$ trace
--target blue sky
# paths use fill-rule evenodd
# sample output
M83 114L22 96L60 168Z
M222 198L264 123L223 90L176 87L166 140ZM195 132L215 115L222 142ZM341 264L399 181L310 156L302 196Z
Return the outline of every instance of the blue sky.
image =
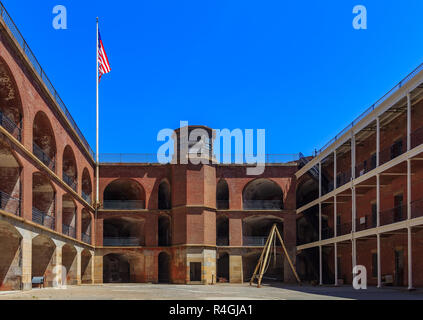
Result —
M55 0L31 1L2 0L92 147L95 148L95 17L100 16L102 37L113 71L102 79L100 91L101 102L100 133L101 153L155 153L160 145L155 138L162 128L177 128L182 120L217 128L266 129L266 153L311 153L322 146L423 61L423 24L421 20L423 1L363 0L280 1L216 0L145 1ZM352 28L353 6L365 5L368 11L368 30L356 30ZM67 6L68 30L54 30L52 8L58 4Z

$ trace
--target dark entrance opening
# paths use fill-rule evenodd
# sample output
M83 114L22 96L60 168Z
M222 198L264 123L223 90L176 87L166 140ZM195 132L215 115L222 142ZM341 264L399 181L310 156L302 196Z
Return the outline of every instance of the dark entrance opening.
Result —
M110 254L103 257L103 283L130 283L130 266L129 262L125 256L117 254Z
M190 265L190 281L194 282L195 281L201 281L201 262L191 262Z
M401 248L400 250L395 250L395 286L403 286L404 284L404 252Z
M160 216L158 220L158 245L162 247L171 245L171 241L170 222L170 218L167 216Z
M169 254L163 252L159 254L158 259L158 282L161 283L169 283L170 281L170 259Z
M221 253L218 259L217 272L218 282L228 282L230 281L229 274L229 256L227 253L223 253L222 255Z

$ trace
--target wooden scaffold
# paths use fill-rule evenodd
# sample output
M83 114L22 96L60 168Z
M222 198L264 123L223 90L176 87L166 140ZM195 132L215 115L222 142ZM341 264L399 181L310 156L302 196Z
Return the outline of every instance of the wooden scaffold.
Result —
M250 281L250 287L256 278L258 279L257 285L260 289L263 276L265 274L270 263L269 256L273 246L275 254L276 256L276 237L278 238L281 244L283 251L297 280L301 286L301 281L297 273L288 253L283 240L278 229L276 224L274 224L268 237L265 245L257 265L255 269L252 277Z

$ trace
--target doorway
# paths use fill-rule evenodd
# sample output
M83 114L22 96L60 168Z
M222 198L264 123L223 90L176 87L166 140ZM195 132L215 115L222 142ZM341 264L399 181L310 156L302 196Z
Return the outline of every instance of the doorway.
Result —
M201 281L201 262L191 262L190 265L190 281L193 282L197 281L195 282Z
M395 286L403 286L404 282L404 250L402 249L398 249L400 250L395 250Z

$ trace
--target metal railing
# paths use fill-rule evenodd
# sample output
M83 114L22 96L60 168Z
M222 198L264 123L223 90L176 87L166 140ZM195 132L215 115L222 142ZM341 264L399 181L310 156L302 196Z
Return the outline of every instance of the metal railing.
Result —
M55 218L36 208L33 208L32 211L32 221L38 224L49 228L53 230L55 230Z
M216 202L216 206L218 210L228 210L229 208L229 200L217 200Z
M142 246L140 239L135 237L125 237L127 238L121 237L107 237L103 238L103 246L123 246L121 247L128 246Z
M63 181L75 191L77 191L77 183L74 178L69 176L64 172L62 173L63 177Z
M76 229L74 227L63 224L62 227L62 232L63 234L71 237L76 238Z
M402 154L406 152L407 147L406 143L403 138L400 145L396 145L395 143L388 147L380 151L379 157L380 161L380 165L382 165L394 159Z
M91 148L89 144L80 130L57 91L54 87L32 51L14 22L2 3L0 1L0 16L25 54L28 59L42 80L60 108L63 112L68 121L71 126L76 132L83 144L87 149L91 156L94 158L94 153Z
M21 124L16 124L10 119L0 111L0 125L3 127L18 140L21 141L22 136L21 131Z
M356 177L357 178L371 171L376 168L376 155L373 156L357 165L355 169Z
M92 195L88 195L82 191L81 190L81 195L84 200L89 204L91 204L92 201L91 196Z
M21 216L21 200L18 198L13 197L10 195L4 192L0 191L0 209L7 212L11 213L17 216Z
M152 154L118 153L112 154L99 154L100 163L117 163L121 164L126 163L151 163L155 164L159 163L158 159L169 155ZM279 164L293 162L298 161L300 158L299 154L266 154L264 156L266 164ZM237 159L237 154L230 154L231 164L238 164L235 160ZM224 155L215 155L216 159L222 159L218 163L224 164ZM239 155L243 160L239 164L247 164L246 155Z
M347 223L338 224L337 227L337 232L336 236L340 236L344 235L349 234L352 232L352 224L351 222L347 222Z
M44 150L35 143L33 143L33 152L36 157L41 161L49 168L53 171L55 171L55 159L51 159L45 152Z
M243 209L246 210L282 210L283 208L283 201L281 200L244 200L243 203Z
M380 225L382 226L391 224L403 221L407 219L407 206L405 205L401 205L403 206L399 206L386 210L380 212Z
M423 70L423 63L422 63L402 80L383 96L367 109L339 133L322 147L321 149L315 151L315 156L319 155L321 153L340 138L347 132L351 129L363 119L372 112L384 102L393 94L401 88L406 84L418 73Z
M372 215L369 214L362 217L356 219L356 232L367 230L373 228L375 228L377 225L377 221L372 221Z
M143 200L104 200L103 205L103 209L110 210L136 210L145 209L145 201Z
M268 236L244 236L243 239L243 245L246 246L264 246L266 243Z

